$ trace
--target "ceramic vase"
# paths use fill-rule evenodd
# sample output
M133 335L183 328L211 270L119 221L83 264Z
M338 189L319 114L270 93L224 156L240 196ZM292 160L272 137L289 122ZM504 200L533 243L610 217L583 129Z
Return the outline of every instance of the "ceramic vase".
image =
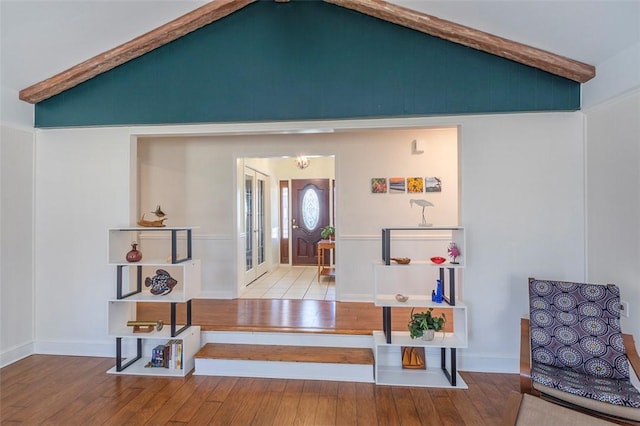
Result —
M126 255L126 260L129 262L139 262L142 258L142 253L137 249L138 243L134 242L131 244L132 248Z

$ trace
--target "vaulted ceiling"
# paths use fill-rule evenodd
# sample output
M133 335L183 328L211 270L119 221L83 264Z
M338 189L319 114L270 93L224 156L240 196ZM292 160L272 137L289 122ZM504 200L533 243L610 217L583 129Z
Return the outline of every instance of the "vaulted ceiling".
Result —
M24 2L3 0L1 4L1 75L3 89L19 91L98 54L135 38L203 5L207 1L185 0L179 1L139 0L108 2L93 0L70 2L53 0ZM392 3L527 45L596 66L629 47L640 43L640 2L619 0L567 1L561 0L539 1L516 0L502 1L451 1L391 0Z

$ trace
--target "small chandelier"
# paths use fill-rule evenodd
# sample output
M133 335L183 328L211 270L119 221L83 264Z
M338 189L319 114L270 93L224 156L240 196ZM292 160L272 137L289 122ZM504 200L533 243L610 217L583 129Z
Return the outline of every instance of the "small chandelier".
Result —
M296 166L297 167L302 170L308 167L310 163L310 160L305 156L300 155L296 158L295 162Z

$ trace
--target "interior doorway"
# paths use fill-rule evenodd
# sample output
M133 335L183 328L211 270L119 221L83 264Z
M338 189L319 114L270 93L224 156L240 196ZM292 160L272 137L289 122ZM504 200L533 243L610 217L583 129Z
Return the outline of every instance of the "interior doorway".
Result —
M237 273L237 295L253 294L251 290L265 278L280 268L301 268L294 273L308 269L315 271L317 267L317 245L322 229L334 221L332 182L335 182L335 157L331 155L316 155L310 154L304 167L300 167L294 155L263 157L237 157L236 162L237 189L236 198L238 209L236 233L238 244L236 269ZM328 283L321 284L335 288L335 278ZM321 292L317 289L304 293L308 296ZM307 285L312 282L317 283L315 272ZM283 287L286 280L282 280L276 284Z

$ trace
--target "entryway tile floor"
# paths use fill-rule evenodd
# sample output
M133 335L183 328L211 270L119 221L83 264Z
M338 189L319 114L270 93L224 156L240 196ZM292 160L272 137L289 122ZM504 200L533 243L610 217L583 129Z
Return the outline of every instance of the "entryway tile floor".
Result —
M245 299L294 299L327 300L335 301L335 277L322 276L318 283L316 266L285 266L281 265L273 271L266 273L247 286L245 292L238 298Z

